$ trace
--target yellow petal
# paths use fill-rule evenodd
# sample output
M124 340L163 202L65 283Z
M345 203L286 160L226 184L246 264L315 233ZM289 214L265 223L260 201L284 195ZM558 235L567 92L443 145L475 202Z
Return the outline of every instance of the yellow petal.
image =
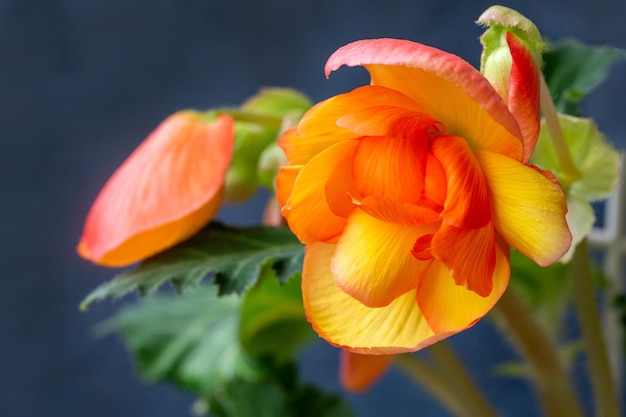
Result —
M390 354L415 351L428 346L450 335L450 333L441 333L437 334L430 329L417 305L415 291L411 291L398 298L386 307L378 308L367 307L341 290L335 283L329 267L336 245L320 243L307 245L303 269L302 288L305 311L309 320L318 334L332 344L352 352L368 354Z
M505 156L489 152L478 152L477 156L483 169L489 190L494 227L498 233L511 245L541 266L549 265L562 257L570 246L571 236L565 218L567 207L564 194L559 185L546 173Z
M489 296L483 297L461 285L456 284L447 267L442 263L438 261L433 262L421 281L417 294L417 301L430 327L436 332L459 332L473 325L479 320L493 307L507 287L509 280L510 266L509 268L508 254L500 245L496 245L496 263L493 275L493 287Z
M283 207L282 212L295 235L304 243L319 241L329 241L338 236L344 228L346 219L335 214L330 208L326 199L326 185L335 167L350 160L358 144L358 141L345 141L333 145L315 157L301 169L294 182L291 193ZM278 194L284 199L282 188L278 189ZM281 188L281 181L276 184Z
M339 240L330 266L336 283L342 290L365 305L371 307L381 307L387 305L403 294L416 288L423 272L427 269L429 262L416 259L411 253L416 239L437 229L437 224L413 227L380 221L357 208L350 216L346 227Z

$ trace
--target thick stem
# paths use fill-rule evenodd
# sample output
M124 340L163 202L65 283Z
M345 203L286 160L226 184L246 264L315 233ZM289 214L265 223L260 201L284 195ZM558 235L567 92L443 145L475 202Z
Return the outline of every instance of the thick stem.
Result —
M583 341L588 358L588 362L596 404L596 416L601 417L620 417L620 404L615 384L610 368L603 333L601 328L600 319L596 302L589 263L589 253L586 239L578 245L572 261L574 300L581 328Z
M540 103L543 114L545 120L556 151L557 156L563 174L570 183L576 179L579 175L578 171L574 164L573 160L561 128L557 112L544 77L540 76Z
M458 395L472 412L473 415L481 417L496 417L498 415L477 385L476 385L464 366L452 348L446 342L439 342L429 347L427 351L431 354L437 365L445 374L449 383L457 391Z
M399 369L420 386L427 391L455 416L464 417L479 417L472 413L459 396L451 387L450 382L446 376L425 363L413 354L401 354L394 356L394 362Z
M517 297L511 287L504 294L497 305L497 322L511 338L515 346L527 360L531 368L537 391L546 417L583 417L584 414L576 393L561 362L556 349L551 340L540 325L536 322L532 313L523 301Z

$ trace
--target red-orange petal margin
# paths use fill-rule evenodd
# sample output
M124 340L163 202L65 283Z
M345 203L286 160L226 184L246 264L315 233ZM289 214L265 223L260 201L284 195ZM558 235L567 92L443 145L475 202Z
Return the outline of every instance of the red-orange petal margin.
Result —
M362 392L366 391L377 381L378 381L391 365L392 355L367 355L350 352L342 349L340 352L340 370L339 375L341 384L346 390L354 392Z
M172 115L162 122L140 145L115 172L106 183L90 209L77 250L82 257L100 265L120 267L139 261L170 247L194 234L212 219L222 203L224 179L232 158L234 137L234 121L231 116L222 115L213 120L206 120L201 114L190 111L181 111Z

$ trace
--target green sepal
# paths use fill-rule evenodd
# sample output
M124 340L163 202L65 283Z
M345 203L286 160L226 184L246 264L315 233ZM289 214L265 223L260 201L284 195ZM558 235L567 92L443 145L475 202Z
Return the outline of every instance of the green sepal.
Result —
M81 308L85 309L92 303L108 297L119 298L135 290L143 294L150 294L169 281L181 292L185 292L195 287L208 277L213 277L221 295L233 293L242 293L256 283L265 267L273 267L282 283L301 271L304 251L303 246L287 228L262 227L241 228L225 226L216 222L212 222L190 239L141 263L137 269L123 272L109 281L99 286L88 295L81 304Z
M610 46L594 46L586 45L576 40L570 39L552 45L549 52L544 55L545 66L543 72L553 100L558 111L576 116L582 115L579 107L582 99L606 79L611 68L614 64L626 57L626 51Z
M511 32L517 36L534 54L540 65L542 53L547 49L546 45L539 31L533 22L518 12L505 6L495 5L487 9L477 20L477 24L488 27L480 39L483 46L483 50L481 56L481 72L485 73L497 71L491 67L507 66L507 59L509 60L508 65L510 69L510 55L508 59L502 49L508 51L508 46L505 38L506 32ZM508 78L509 71L505 69L506 73Z

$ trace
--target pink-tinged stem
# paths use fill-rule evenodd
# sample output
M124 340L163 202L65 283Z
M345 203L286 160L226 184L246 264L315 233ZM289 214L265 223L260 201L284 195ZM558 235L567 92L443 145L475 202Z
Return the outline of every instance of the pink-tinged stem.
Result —
M514 345L527 360L532 370L534 385L539 397L546 417L580 417L584 416L577 394L573 387L554 345L542 327L536 321L531 310L515 293L510 286L503 295L497 305L497 322L503 330L507 333Z
M543 114L545 120L556 151L557 157L560 164L562 173L570 183L579 177L579 173L575 166L560 125L557 112L543 74L540 78L540 103Z
M599 314L594 291L589 263L589 253L586 239L578 245L572 261L574 300L582 333L583 341L588 358L588 364L590 372L596 407L596 417L621 417L620 404L615 383L611 372L603 333L601 327Z

